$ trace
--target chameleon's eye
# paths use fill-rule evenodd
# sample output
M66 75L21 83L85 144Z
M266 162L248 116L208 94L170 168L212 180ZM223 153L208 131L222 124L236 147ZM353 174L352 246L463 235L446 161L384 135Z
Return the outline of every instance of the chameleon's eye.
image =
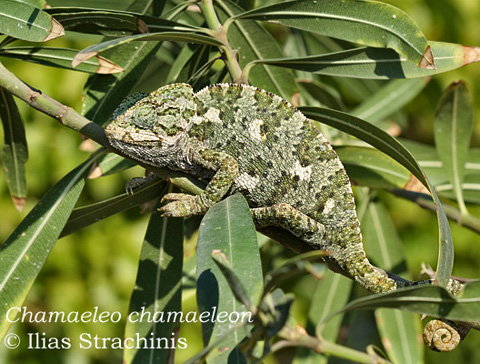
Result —
M139 105L135 110L132 116L131 120L134 124L140 128L145 129L149 129L154 124L155 120L156 119L151 117L154 112L153 106L149 104L145 104L143 105Z

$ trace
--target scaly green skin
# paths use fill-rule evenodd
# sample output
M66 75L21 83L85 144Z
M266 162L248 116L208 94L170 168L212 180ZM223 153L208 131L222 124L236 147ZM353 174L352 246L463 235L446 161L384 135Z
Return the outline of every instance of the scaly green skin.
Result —
M312 247L329 251L329 258L345 273L374 294L420 283L408 281L385 272L371 265L365 255L350 182L343 166L329 143L305 116L280 97L251 86L235 84L220 84L208 87L196 93L187 84L173 84L161 88L149 95L137 94L125 100L115 112L114 119L106 128L106 134L114 148L144 163L186 172L210 180L204 192L199 195L169 194L164 197L169 203L161 209L165 216L185 217L204 213L222 198L237 192L242 193L248 201L257 228L277 227L288 231Z
M166 216L188 216L202 214L227 195L237 192L243 193L249 203L257 228L275 226L289 231L303 241L318 249L325 249L332 253L330 257L346 273L370 291L376 293L388 291L407 284L404 280L391 278L384 272L372 266L367 260L363 250L361 234L350 183L344 168L329 143L303 115L280 97L250 86L233 84L221 84L206 88L196 93L187 84L176 84L163 87L149 95L137 94L130 97L119 106L112 122L105 130L112 145L128 155L145 163L187 172L195 176L211 179L202 195L169 194L164 198L170 202L162 210Z

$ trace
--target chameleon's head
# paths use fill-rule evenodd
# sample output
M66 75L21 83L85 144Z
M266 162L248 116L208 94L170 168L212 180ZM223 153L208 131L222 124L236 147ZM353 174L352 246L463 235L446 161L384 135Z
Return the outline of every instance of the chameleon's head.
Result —
M161 88L150 94L141 93L132 95L123 101L115 111L113 115L113 120L105 129L107 137L114 148L141 161L161 167L169 164L169 155L178 153L179 143L189 127L189 121L196 112L196 105L192 87L186 84L173 84Z

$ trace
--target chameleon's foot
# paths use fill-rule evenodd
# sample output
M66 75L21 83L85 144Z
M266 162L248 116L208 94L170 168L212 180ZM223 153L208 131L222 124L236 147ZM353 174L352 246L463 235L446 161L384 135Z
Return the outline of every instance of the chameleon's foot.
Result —
M134 189L135 189L156 178L156 174L147 171L147 173L145 177L135 177L130 180L126 183L125 188L127 194L131 195L134 193Z
M162 198L162 202L168 202L167 204L159 209L163 216L168 217L187 217L195 215L200 215L205 213L207 209L205 207L201 202L199 196L195 196L181 193L169 193Z
M448 320L432 320L427 323L424 329L423 337L425 345L434 351L438 351L445 352L454 350L458 345L466 336L468 333L470 328L464 325L460 325Z
M146 183L150 180L150 178L138 177L134 177L126 183L125 188L127 194L132 195L134 190L135 189L141 186Z

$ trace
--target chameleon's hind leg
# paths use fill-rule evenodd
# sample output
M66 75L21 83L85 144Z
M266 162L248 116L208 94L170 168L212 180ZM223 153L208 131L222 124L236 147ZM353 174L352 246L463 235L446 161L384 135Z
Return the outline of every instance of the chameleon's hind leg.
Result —
M325 226L299 211L290 205L285 203L281 203L272 206L255 208L251 209L252 214L256 227L259 228L271 226L279 227L290 232L303 241L311 245L317 245L324 240L326 231Z
M272 206L256 208L251 209L254 221L257 228L262 228L272 226L281 228L288 231L303 241L318 249L325 249L330 253L330 257L340 268L345 274L373 293L380 293L396 289L399 286L404 286L411 283L400 278L388 274L382 270L371 265L364 253L360 235L352 241L341 241L338 233L331 232L336 229L329 228L299 211L290 205L281 203Z

